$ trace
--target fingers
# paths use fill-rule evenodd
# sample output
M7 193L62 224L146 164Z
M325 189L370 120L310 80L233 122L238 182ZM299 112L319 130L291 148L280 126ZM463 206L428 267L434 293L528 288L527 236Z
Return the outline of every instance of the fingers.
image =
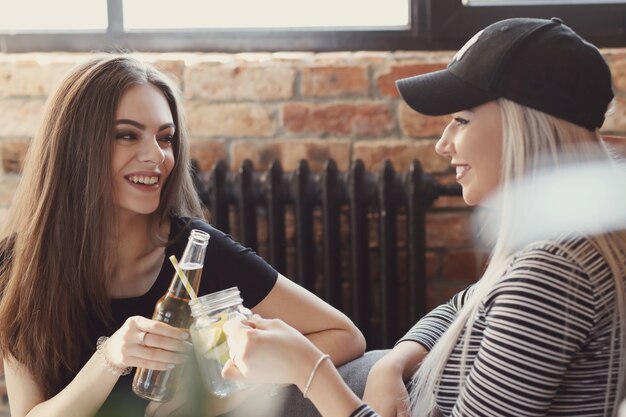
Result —
M231 358L225 363L223 368L222 371L222 377L226 379L236 380L237 379L242 379L243 377L242 373L240 371L235 364L234 360Z
M280 319L265 319L256 314L248 318L235 317L229 320L224 324L223 329L228 336L234 333L237 333L245 329L271 330L280 327L285 324Z
M187 354L194 346L186 340L188 336L187 332L164 323L138 316L128 319L122 329L119 341L120 355L120 361L129 366L133 366L157 370L164 370L171 369L177 365L184 363L189 359Z
M169 325L165 323L139 316L135 316L128 319L127 323L131 329L136 329L148 333L180 340L187 340L189 337L187 331Z
M185 363L190 357L186 354L164 350L157 348L140 347L130 350L129 356L137 361L145 365L136 365L144 368L153 369L157 369L149 366L144 366L147 364L159 364L165 367L164 369L170 369L177 365Z
M146 332L143 339L144 343L138 345L141 346L151 348L157 348L170 351L181 352L185 352L190 351L193 347L192 343L185 340L181 340L163 336L157 334L151 333Z

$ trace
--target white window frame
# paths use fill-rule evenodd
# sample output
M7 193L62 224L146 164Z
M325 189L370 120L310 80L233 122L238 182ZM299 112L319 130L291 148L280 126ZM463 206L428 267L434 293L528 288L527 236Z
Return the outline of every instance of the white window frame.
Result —
M183 52L187 51L208 52L300 51L383 50L456 50L478 30L498 20L515 16L551 18L556 15L586 39L600 47L626 47L626 4L580 4L539 6L533 5L465 7L462 0L411 0L411 24L407 28L389 29L319 29L315 30L285 29L234 30L224 29L149 31L125 32L123 26L123 9L122 0L107 0L108 28L105 33L16 33L12 34L0 33L0 52L34 52L57 51L77 52L98 51Z

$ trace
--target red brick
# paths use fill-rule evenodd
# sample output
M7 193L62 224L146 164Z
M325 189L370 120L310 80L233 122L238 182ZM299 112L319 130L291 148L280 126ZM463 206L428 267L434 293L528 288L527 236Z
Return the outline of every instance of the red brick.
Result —
M443 264L442 275L444 280L449 280L464 281L468 283L472 283L478 280L484 270L486 260L484 255L472 250L461 250L457 251L448 251L443 257L442 266Z
M262 105L242 103L238 104L208 104L189 100L186 105L188 126L190 134L195 137L207 137L211 138L220 136L243 137L269 137L277 130L272 108Z
M440 256L436 252L430 251L426 251L426 276L427 280L431 280L438 276L440 271Z
M20 61L2 63L0 70L0 96L5 96L22 97L26 96L33 97L46 97L55 89L60 82L74 66L74 63L60 62L41 63L33 60L18 60Z
M403 102L400 102L398 106L399 121L401 130L404 136L420 138L427 137L440 137L451 119L450 116L429 116L423 115L415 111Z
M14 193L19 183L21 176L16 174L5 174L0 177L0 208L8 208L11 204ZM3 214L5 215L8 213L4 212Z
M191 158L196 160L198 164L198 170L201 172L205 172L210 171L218 160L227 158L226 146L224 141L218 140L211 140L207 141L192 141L191 144L190 154Z
M354 53L345 51L335 51L331 52L322 52L314 54L314 59L315 63L332 64L344 63L348 62L352 62L354 58Z
M29 143L24 141L9 141L0 143L0 152L2 159L2 165L4 173L21 173L22 171L25 158L29 145Z
M611 133L626 134L626 96L624 97L617 96L615 99L615 104L612 110L608 114L606 118L605 122L602 128L602 132Z
M2 130L0 133L0 137L30 137L34 136L37 130L44 110L44 99L31 99L16 98L0 100L0 126Z
M185 68L185 61L181 59L168 59L163 57L156 60L153 64L156 68L162 72L167 76L180 88L182 88L182 84L183 76Z
M433 207L438 208L467 208L467 205L461 196L441 196L437 198L433 204ZM445 175L438 175L435 179L439 184L446 185L457 184L455 174L447 174Z
M382 163L386 160L390 160L396 171L404 171L408 170L412 161L416 160L420 161L425 172L438 172L449 168L449 161L436 153L434 147L436 142L429 140L416 141L402 140L378 140L374 141L359 141L354 143L353 150L353 160L361 159L367 170L375 170L380 169Z
M214 101L229 100L242 100L269 101L290 99L293 95L293 89L296 71L289 66L281 65L254 66L250 65L218 65L202 63L188 67L184 74L185 92L185 98L202 98Z
M312 171L321 171L328 159L333 159L340 171L346 171L349 167L350 142L346 140L316 139L298 139L296 140L245 140L235 141L231 146L231 169L235 170L239 168L245 159L250 159L257 170L265 170L269 168L272 161L279 160L284 171L292 171L298 168L300 160L305 159Z
M394 64L384 73L380 74L376 79L378 89L383 96L399 97L396 87L395 82L399 79L445 69L447 65L440 63L410 63L405 64Z
M284 52L278 52L272 53L272 61L275 62L296 63L300 63L311 60L315 57L313 52L292 52L286 51Z
M436 307L449 301L454 295L468 287L468 284L464 282L453 282L441 281L429 286L427 291L428 295L428 302L429 310L436 308Z
M301 76L301 92L303 96L320 97L333 97L347 95L367 95L369 88L369 81L367 75L367 67L363 65L361 66L323 66L303 68Z
M357 60L360 62L377 63L381 63L387 61L392 57L392 53L385 51L358 51L353 54L355 60Z
M323 135L339 135L363 137L386 136L394 130L395 125L391 111L386 104L372 103L346 104L318 104L290 103L283 106L282 117L284 129L292 133L313 133Z
M607 59L611 69L613 83L613 87L618 94L621 93L626 94L626 52L622 52L622 53L610 55Z
M471 246L473 242L473 233L471 225L471 211L465 212L443 213L427 213L426 234L426 244L428 248L448 247L449 248L459 248Z

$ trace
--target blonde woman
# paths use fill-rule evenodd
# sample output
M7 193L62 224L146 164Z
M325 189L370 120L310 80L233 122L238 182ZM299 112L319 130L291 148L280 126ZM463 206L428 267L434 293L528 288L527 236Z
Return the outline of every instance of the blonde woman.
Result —
M185 361L191 347L186 331L150 319L157 300L166 292L174 271L168 259L173 253L180 259L192 227L211 234L199 292L206 293L238 285L246 305L258 314L283 319L310 338L319 349L331 353L339 365L363 354L364 338L346 316L278 273L259 256L203 221L199 201L190 176L189 141L176 88L160 71L131 57L110 55L94 59L73 69L50 98L41 127L30 148L24 170L8 219L3 225L0 316L0 343L12 417L162 416L177 415L191 416L188 410L177 410L184 401L180 397L167 403L149 403L132 393L132 367L166 370ZM96 351L96 341L108 337Z
M522 207L511 204L510 191L515 181L533 177L541 160L558 166L562 149L582 163L600 143L599 130L612 97L610 70L597 49L555 18L549 19L508 19L489 26L470 39L445 70L401 80L397 84L402 97L415 111L429 115L451 114L451 120L435 149L456 167L456 178L463 188L463 198L469 205L481 205L498 192L495 209L502 215L489 264L480 280L425 316L369 373L363 402L344 386L327 357L282 322L257 318L243 324L229 323L227 329L232 350L227 376L297 384L325 417L422 416L614 416L626 390L626 310L625 306L626 238L624 230L609 230L593 235L572 234L551 236L518 248L509 231ZM411 408L405 383L412 380ZM608 152L602 151L606 164L612 163Z

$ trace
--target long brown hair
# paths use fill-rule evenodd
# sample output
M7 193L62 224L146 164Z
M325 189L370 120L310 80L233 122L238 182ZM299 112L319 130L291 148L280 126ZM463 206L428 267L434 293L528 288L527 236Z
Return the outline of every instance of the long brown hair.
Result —
M111 160L116 109L122 95L130 86L149 83L160 89L168 101L176 127L173 145L176 162L162 191L160 204L152 218L151 240L158 241L155 226L173 215L201 216L200 204L190 176L188 140L177 90L165 76L150 66L128 56L113 55L97 58L79 66L66 77L49 100L40 128L28 151L23 174L1 234L3 263L0 272L0 348L5 358L18 361L34 376L46 399L52 397L70 382L81 366L80 349L89 343L86 326L87 313L91 312L105 322L112 318L105 284L111 274L116 261L113 257L115 240L110 238L112 226L116 224L113 197Z

